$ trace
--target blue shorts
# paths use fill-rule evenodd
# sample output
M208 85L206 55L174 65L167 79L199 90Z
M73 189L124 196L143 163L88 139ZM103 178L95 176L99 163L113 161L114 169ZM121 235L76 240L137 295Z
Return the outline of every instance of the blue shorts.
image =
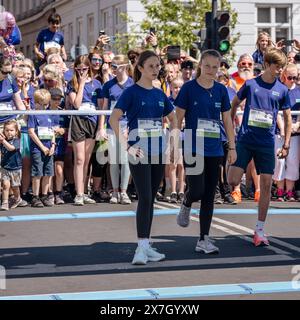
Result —
M37 153L32 153L32 157L31 176L34 177L54 176L54 160L53 162L54 157L45 156L42 152L35 152Z
M269 174L273 175L275 167L275 154L274 147L266 147L256 146L238 142L236 147L237 153L237 160L232 166L238 167L244 169L245 172L249 163L253 158L256 168L257 174Z

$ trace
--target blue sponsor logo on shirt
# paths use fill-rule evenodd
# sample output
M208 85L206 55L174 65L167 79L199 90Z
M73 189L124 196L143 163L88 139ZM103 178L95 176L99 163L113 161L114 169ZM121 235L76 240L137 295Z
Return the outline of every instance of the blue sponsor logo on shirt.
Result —
M220 102L216 102L215 104L215 108L221 108L221 103Z
M94 91L93 93L92 91L92 96L96 96L97 94L98 93Z
M160 107L164 107L164 102L160 101L159 104Z
M13 93L13 89L8 89L7 92L9 93Z
M280 96L280 93L276 91L272 91L272 95L276 96Z

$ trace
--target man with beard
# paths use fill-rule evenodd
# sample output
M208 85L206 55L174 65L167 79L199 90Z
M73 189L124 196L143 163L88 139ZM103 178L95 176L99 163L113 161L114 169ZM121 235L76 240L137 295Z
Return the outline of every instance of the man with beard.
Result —
M237 92L242 87L246 80L251 80L254 76L254 61L251 55L247 53L246 53L242 55L241 55L237 63L238 71L232 74L231 77L231 85Z

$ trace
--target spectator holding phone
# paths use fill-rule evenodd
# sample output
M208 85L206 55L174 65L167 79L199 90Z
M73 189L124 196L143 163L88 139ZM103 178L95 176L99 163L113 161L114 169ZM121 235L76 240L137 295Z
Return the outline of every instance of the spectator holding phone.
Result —
M257 50L253 53L252 58L253 56L254 63L258 63L262 65L263 67L264 63L264 54L268 48L272 47L272 41L270 35L266 32L262 32L260 33L259 34L256 42L256 46Z

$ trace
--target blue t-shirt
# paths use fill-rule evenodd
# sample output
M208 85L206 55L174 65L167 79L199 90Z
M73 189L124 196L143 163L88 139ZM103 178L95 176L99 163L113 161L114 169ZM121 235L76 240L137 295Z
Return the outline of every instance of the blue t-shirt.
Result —
M74 70L70 69L64 73L64 80L69 83L72 79L74 74Z
M34 128L36 134L39 138L45 147L49 148L50 150L51 146L52 138L54 134L54 128L59 126L59 116L57 115L29 115L28 120L28 129ZM30 140L30 147L31 153L40 153L41 151L40 149L31 138Z
M223 156L223 150L220 125L221 113L229 111L231 107L226 87L216 81L211 89L206 89L199 85L196 79L185 83L181 89L175 101L176 106L185 110L185 152L191 152L198 155L203 155L203 150L197 150L196 141L199 142L199 147L204 136L204 156L209 157L216 157ZM186 141L191 137L193 141ZM197 136L201 139L202 140L197 140ZM186 130L189 130L188 135Z
M82 105L87 104L91 104L92 108L96 110L99 109L98 105L97 100L101 98L102 95L101 90L102 92L102 87L101 82L95 79L90 82L86 83L84 88L83 95ZM87 118L93 122L97 122L98 120L98 116L79 116L82 118ZM68 96L71 92L75 92L76 93L75 89L72 86L72 84L73 83L69 82L67 90L67 92Z
M113 110L118 100L124 91L126 89L132 86L134 83L133 79L129 77L126 82L122 85L119 84L117 78L114 78L104 84L101 95L102 97L108 99L108 108L109 110ZM127 125L127 120L126 116L123 116L120 120L121 124L126 127ZM107 117L107 129L111 129L109 122L109 117Z
M20 30L17 25L16 25L13 30L9 37L6 39L5 40L6 44L10 46L10 45L14 45L15 46L20 44L22 40L21 34Z
M264 65L264 55L261 51L257 49L253 54L252 56L254 61L254 63L258 63L262 65Z
M221 132L221 136L222 142L227 142L228 140L226 135L226 131L225 130L223 121L221 119L220 124ZM230 87L226 87L228 94L230 102L231 103L233 99L236 95L236 91L232 88Z
M274 148L274 141L277 115L279 110L289 109L291 106L288 90L289 89L277 79L271 84L264 82L261 76L250 80L247 80L237 94L238 98L242 100L246 99L246 101L242 123L238 136L238 142L239 142L255 146L264 146L268 148Z
M20 139L16 138L7 142L15 147L15 151L10 151L5 148L5 146L1 145L0 148L2 156L1 161L1 167L9 171L19 170L22 169L22 158L20 150Z
M37 37L37 43L40 44L40 51L44 54L46 50L47 49L53 47L61 48L61 46L64 46L64 36L62 32L53 32L48 29L50 28L48 28L41 31L40 32Z
M115 107L122 110L127 117L128 121L129 135L128 144L133 145L137 143L146 156L156 156L164 152L166 145L166 138L162 128L163 118L169 115L174 109L174 108L162 90L156 88L146 89L136 84L125 90L119 99Z
M19 91L19 89L16 80L9 75L5 80L0 81L0 110L13 110L14 105L13 100L13 95ZM13 119L17 117L14 115L8 116L10 115L7 116L0 116L0 123L3 123L11 119Z

